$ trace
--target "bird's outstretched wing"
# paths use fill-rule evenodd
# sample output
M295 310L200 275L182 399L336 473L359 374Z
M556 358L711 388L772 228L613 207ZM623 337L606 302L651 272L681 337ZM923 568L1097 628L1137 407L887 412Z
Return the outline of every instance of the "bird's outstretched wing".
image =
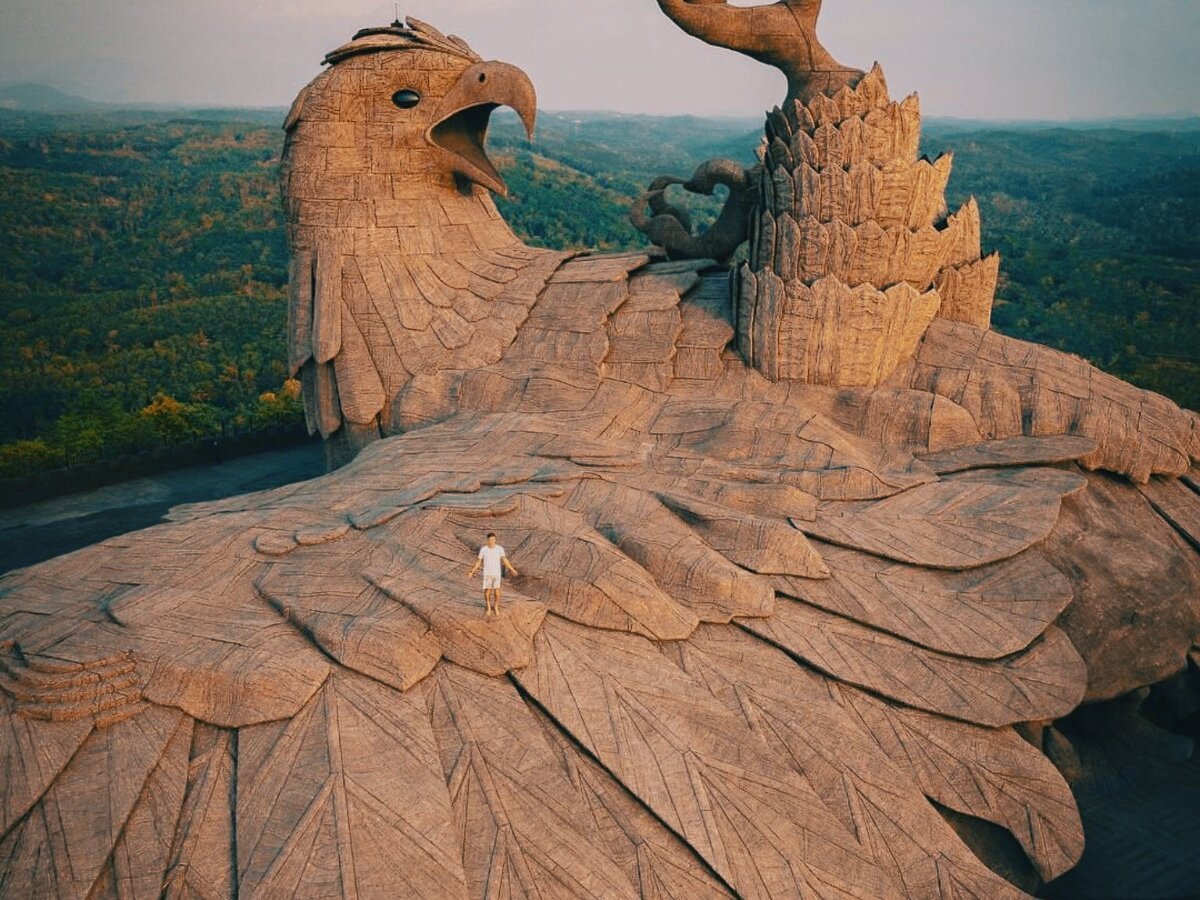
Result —
M1081 461L1088 468L1101 468L1123 474L1138 483L1146 483L1152 475L1181 477L1200 456L1200 419L1162 396L1135 387L1098 369L1077 356L1013 338L967 323L935 319L926 333L911 364L895 375L895 381L948 398L969 411L985 437L998 439L1022 435L1080 434L1095 438L1098 446Z
M755 468L699 454L695 438L660 444L566 430L557 416L462 414L440 425L373 445L349 466L313 482L176 512L174 521L6 577L0 607L7 645L4 683L4 896L141 894L270 895L310 889L326 895L484 896L496 884L562 896L878 896L1018 894L973 856L926 799L1008 827L1047 877L1071 865L1082 847L1079 823L1066 783L1012 725L1065 714L1083 695L1080 658L1052 623L1071 593L1032 546L1053 526L1060 500L1079 480L1034 467L939 480L930 467L857 438L847 445L881 467L865 494L899 479L887 499L822 502L794 483L761 481ZM482 531L499 530L522 573L505 591L503 616L488 621L465 575ZM756 436L790 461L808 442L789 407L756 401ZM837 449L792 469L804 484L846 492ZM1020 448L1023 464L1063 453L1035 442ZM909 514L917 509L932 530L915 541Z
M2 895L272 895L311 891L322 895L485 896L496 891L560 896L1017 896L1020 892L984 866L938 811L948 809L1007 828L1045 879L1067 870L1082 852L1081 826L1068 786L1023 730L1071 711L1084 696L1088 672L1056 622L1073 597L1067 578L1078 505L1096 486L1074 466L1098 446L1080 435L982 440L970 413L945 397L910 389L840 390L767 383L729 351L728 289L696 265L626 257L579 259L558 271L525 322L540 338L479 370L415 380L408 413L427 426L369 446L348 466L312 482L174 511L172 522L7 576L0 585L4 649ZM522 574L505 587L501 618L487 619L466 572L486 531L497 530ZM1149 484L1157 509L1187 510L1167 482Z

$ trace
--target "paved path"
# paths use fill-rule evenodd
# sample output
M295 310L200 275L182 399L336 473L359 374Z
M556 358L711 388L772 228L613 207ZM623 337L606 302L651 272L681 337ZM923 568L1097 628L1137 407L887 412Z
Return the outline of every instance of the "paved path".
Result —
M25 566L93 544L105 538L158 524L168 509L177 504L206 501L309 479L324 472L323 449L319 442L235 458L223 463L182 469L81 493L0 511L0 573Z

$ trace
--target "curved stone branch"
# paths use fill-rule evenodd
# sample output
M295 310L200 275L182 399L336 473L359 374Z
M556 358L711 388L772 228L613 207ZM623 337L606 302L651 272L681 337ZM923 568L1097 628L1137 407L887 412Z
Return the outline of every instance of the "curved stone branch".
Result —
M660 9L686 32L710 44L737 51L781 70L788 79L789 90L788 99L806 102L818 93L832 94L842 87L855 84L864 75L863 71L841 65L819 42L815 31L823 0L781 0L772 4L753 7L732 7L724 0L658 0Z
M737 163L729 160L713 160L700 164L690 181L668 176L658 177L630 209L631 223L655 244L664 248L671 259L714 259L720 262L728 261L748 236L750 215L758 201L758 170L747 170ZM730 194L714 225L701 235L692 235L688 211L669 203L664 194L671 185L679 185L691 193L711 195L719 183L729 187ZM648 205L653 215L647 217L645 210Z
M692 225L690 212L686 207L673 204L666 199L666 190L673 185L685 185L685 180L669 176L661 176L653 181L643 196L643 203L649 206L653 217L664 216L674 217L688 235L692 235Z

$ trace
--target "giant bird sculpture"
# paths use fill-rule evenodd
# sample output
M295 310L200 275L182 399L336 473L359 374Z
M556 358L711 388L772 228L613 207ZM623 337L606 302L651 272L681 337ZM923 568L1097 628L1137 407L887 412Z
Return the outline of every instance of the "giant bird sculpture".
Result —
M1055 721L1087 699L1108 698L1182 670L1198 626L1197 417L1067 355L987 330L998 260L981 256L977 206L944 216L949 159L917 159L917 101L890 102L882 74L842 68L816 42L814 0L747 9L710 1L659 0L686 30L785 69L788 101L769 115L760 166L706 165L689 186L735 185L716 234L693 236L657 186L634 216L669 253L575 254L526 247L500 218L488 194L504 187L483 146L490 111L507 103L532 127L535 97L526 76L417 21L359 32L299 96L288 117L282 179L292 256L289 364L302 375L308 420L349 463L314 481L172 512L171 522L11 574L0 582L0 897L1020 897L1024 891L992 870L996 844L961 823L983 821L1009 833L1044 880L1073 867L1083 847L1080 820L1069 787L1042 751ZM497 619L487 619L466 572L486 531L496 530L519 568ZM728 255L749 235L749 260L733 269L688 255Z

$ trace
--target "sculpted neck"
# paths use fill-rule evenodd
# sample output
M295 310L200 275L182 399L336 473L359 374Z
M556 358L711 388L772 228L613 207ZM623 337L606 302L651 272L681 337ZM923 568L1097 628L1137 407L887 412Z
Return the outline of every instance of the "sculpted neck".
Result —
M392 176L392 195L372 200L370 228L389 233L394 229L397 248L401 255L453 255L475 252L483 252L523 245L501 217L488 191L476 185L457 181L453 176L440 176L435 179ZM386 239L390 234L380 233L379 238Z
M281 166L281 185L288 214L289 234L293 250L318 250L360 257L485 252L521 244L501 218L487 190L434 167L428 146L416 139L401 147L356 138L350 146L327 146L317 139L325 134L302 121L288 137Z

